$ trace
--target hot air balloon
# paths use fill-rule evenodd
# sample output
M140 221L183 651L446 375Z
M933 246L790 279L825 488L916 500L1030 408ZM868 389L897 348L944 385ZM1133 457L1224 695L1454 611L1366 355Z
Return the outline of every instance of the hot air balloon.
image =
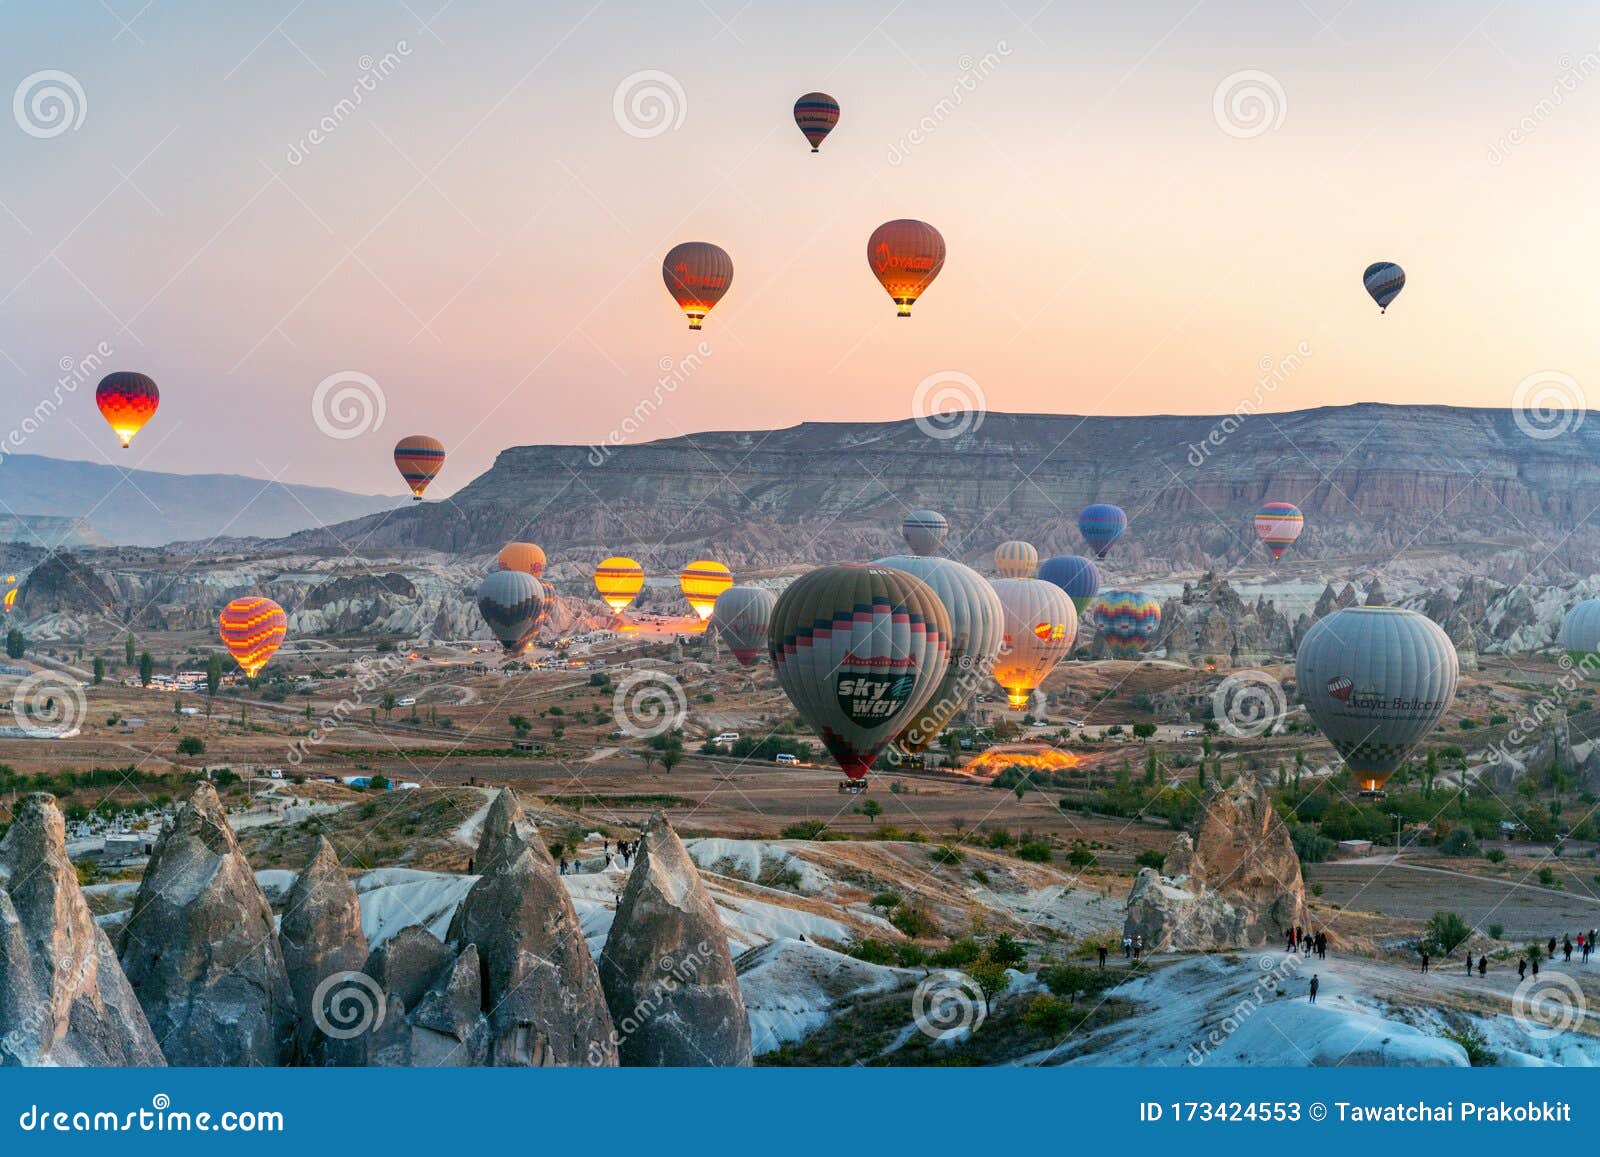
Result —
M1586 678L1600 677L1600 599L1592 598L1578 603L1565 617L1560 630L1559 645L1564 653Z
M723 564L713 560L697 560L689 563L680 574L680 588L697 616L704 623L710 616L718 596L734 584L730 570Z
M536 577L540 577L545 569L547 559L544 551L536 544L521 542L510 542L502 548L497 557L497 568L504 570L524 571Z
M1158 638L1161 618L1160 604L1155 598L1139 591L1113 589L1102 592L1093 602L1091 612L1096 630L1104 640L1111 656L1120 659L1136 659Z
M1306 634L1296 655L1296 685L1310 716L1354 773L1362 794L1376 794L1421 740L1433 730L1453 700L1458 680L1458 653L1441 627L1420 613L1391 607L1352 606L1335 612L1317 621Z
M480 613L507 655L516 655L523 651L532 640L544 615L551 598L549 589L542 581L526 571L507 569L489 572L479 585L477 600Z
M671 249L663 261L663 278L669 292L688 319L690 330L700 330L707 314L721 299L731 285L733 264L727 252L718 246L707 242L684 242Z
M1077 614L1069 598L1057 585L1032 578L998 579L992 584L1004 610L1004 633L999 655L994 665L994 679L1006 691L1010 706L1017 710L1025 709L1035 690L1073 648L1078 628Z
M907 515L902 526L903 537L915 555L927 556L936 554L947 536L949 529L948 521L942 513L930 510L916 510Z
M1398 295L1405 285L1405 273L1400 266L1392 262L1382 261L1369 265L1363 273L1364 288L1379 306L1381 313L1386 312L1387 307Z
M995 569L1001 578L1016 579L1035 577L1038 567L1038 552L1032 544L1018 540L1004 542L997 547L994 556Z
M259 596L247 596L231 600L222 611L219 618L220 635L223 643L248 677L253 678L278 650L287 632L287 618L281 606L271 599Z
M768 651L770 623L777 596L770 589L736 584L717 596L710 621L710 627L743 668L750 668Z
M13 584L6 591L0 603L3 603L4 612L9 615L14 607L18 593L18 589ZM14 575L10 580L11 583L15 583Z
M119 438L124 449L128 448L133 438L154 414L159 406L159 391L154 380L142 373L123 371L109 374L100 381L95 392L96 403L103 416Z
M901 219L884 223L874 231L868 241L867 256L871 270L898 307L898 316L909 317L913 304L938 275L944 263L946 250L942 235L932 226L919 220Z
M1267 502L1259 508L1254 519L1255 530L1259 539L1268 546L1274 562L1278 561L1286 550L1300 535L1304 528L1304 516L1298 508L1287 502Z
M601 597L614 613L620 614L632 602L644 585L644 571L638 562L629 558L617 556L602 561L595 570L594 584Z
M830 566L811 571L790 584L778 598L771 622L769 652L780 685L802 718L817 732L827 749L850 779L864 778L876 756L934 694L949 664L950 619L942 603L926 583L904 572L876 566Z
M445 448L437 439L423 435L412 435L401 439L395 446L394 457L396 465L417 501L421 501L426 488L442 468L445 458Z
M897 738L901 748L914 752L928 749L951 719L967 705L991 672L1000 648L1005 616L1000 601L991 584L973 569L948 558L921 556L896 556L878 560L872 564L902 571L925 582L940 600L950 618L950 662L936 690L922 709L906 719Z
M1052 583L1062 589L1072 601L1076 610L1081 614L1099 591L1101 583L1100 570L1092 560L1079 556L1053 556L1040 564L1036 574L1040 580Z
M821 144L838 122L840 114L840 106L830 95L819 92L812 92L804 95L795 102L793 113L795 122L810 144L812 153L817 153Z
M1080 513L1078 520L1080 533L1098 558L1104 559L1112 545L1126 531L1127 517L1123 510L1115 505L1096 503L1085 507Z

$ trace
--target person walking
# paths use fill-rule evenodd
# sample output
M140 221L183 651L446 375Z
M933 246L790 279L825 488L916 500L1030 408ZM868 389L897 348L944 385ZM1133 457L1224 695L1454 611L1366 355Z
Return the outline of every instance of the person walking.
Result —
M1098 945L1098 958L1099 968L1103 970L1106 966L1108 953L1106 947L1103 942Z
M1132 937L1125 935L1122 941L1122 946L1125 959L1131 959L1132 955Z
M1573 949L1573 945L1570 936L1564 938L1563 945L1564 961L1570 965Z
M1425 974L1429 971L1430 955L1427 949L1421 950L1421 972Z
M559 873L562 877L568 874L569 862L563 854L559 862Z
M1539 956L1533 956L1531 963L1532 977L1537 979L1539 972Z
M1556 938L1552 936L1548 941L1546 954L1549 958L1553 959L1557 950L1557 942Z
M1317 941L1317 954L1320 959L1326 960L1328 939L1326 932L1318 932Z
M1526 957L1519 957L1518 966L1518 970L1519 982L1525 979L1526 977L1528 963Z
M1478 974L1480 978L1486 977L1487 961L1486 955L1480 955L1478 962Z
M1308 1003L1315 1004L1317 995L1320 985L1319 975L1314 974L1309 983L1308 990Z

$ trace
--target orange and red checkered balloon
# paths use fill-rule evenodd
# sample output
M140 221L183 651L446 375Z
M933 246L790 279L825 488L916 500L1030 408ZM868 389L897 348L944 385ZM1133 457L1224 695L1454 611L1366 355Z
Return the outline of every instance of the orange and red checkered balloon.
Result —
M253 678L277 651L286 634L287 618L281 606L271 599L259 596L248 596L232 600L221 612L219 623L221 639L231 654L249 677Z
M109 374L98 384L95 395L96 403L103 416L119 438L124 449L128 448L132 439L154 414L159 404L159 390L151 378L141 373L124 371Z

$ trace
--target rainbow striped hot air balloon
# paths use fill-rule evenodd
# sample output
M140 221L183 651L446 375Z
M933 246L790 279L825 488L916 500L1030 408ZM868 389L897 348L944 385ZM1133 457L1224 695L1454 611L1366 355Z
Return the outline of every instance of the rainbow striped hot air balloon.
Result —
M421 501L425 490L444 464L445 452L443 444L431 436L413 435L401 439L396 445L394 451L395 464L413 494L414 500Z
M1113 589L1102 592L1092 605L1093 620L1112 657L1120 659L1136 659L1158 638L1161 619L1160 604L1155 598L1139 591Z
M122 371L107 375L98 384L95 395L96 404L105 419L117 435L124 449L129 448L132 439L154 414L158 408L160 397L155 381L143 373Z
M691 330L701 330L704 319L730 288L734 270L731 258L720 246L707 242L685 242L674 247L664 258L662 268L664 283L676 303L686 316Z
M1304 530L1304 517L1301 511L1292 504L1284 502L1269 502L1262 505L1255 514L1254 521L1255 530L1259 539L1266 544L1275 563Z
M1012 579L1034 578L1038 568L1038 551L1032 544L1019 540L1011 540L1001 544L996 549L994 556L995 569L1001 578Z
M287 618L281 606L271 599L260 596L247 596L232 600L221 612L219 622L221 640L249 678L253 678L275 653L286 635Z
M630 605L643 587L645 576L641 565L633 559L619 556L614 556L603 561L597 566L593 580L598 593L613 612L619 614Z
M1400 265L1387 261L1380 261L1370 265L1364 270L1363 283L1366 290L1380 308L1380 313L1386 312L1387 307L1398 295L1405 285L1406 276Z
M822 142L837 124L840 114L840 106L830 95L820 92L812 92L804 95L795 102L793 113L796 124L811 146L812 153L817 153Z
M1127 526L1127 516L1121 508L1111 504L1097 503L1085 507L1080 513L1078 521L1080 533L1098 558L1104 559L1114 542L1123 534Z
M712 560L696 560L688 564L680 574L680 588L697 616L703 623L710 617L718 596L733 585L733 578L728 568L722 563Z

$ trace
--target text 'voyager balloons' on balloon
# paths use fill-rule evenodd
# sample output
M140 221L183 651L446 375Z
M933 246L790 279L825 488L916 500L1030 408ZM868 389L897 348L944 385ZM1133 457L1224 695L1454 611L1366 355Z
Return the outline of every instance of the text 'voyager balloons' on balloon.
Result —
M710 628L743 668L752 667L768 650L770 624L777 597L770 589L736 584L717 596L710 621Z
M837 124L840 114L840 106L830 95L820 92L812 92L804 95L795 102L793 113L796 124L811 146L812 153L817 153L823 141Z
M632 603L644 585L645 576L642 566L633 559L619 556L604 559L597 567L593 579L597 592L612 611L618 614Z
M1320 619L1307 631L1296 656L1296 686L1309 714L1355 775L1360 791L1377 793L1417 746L1435 728L1454 698L1459 670L1457 652L1442 628L1420 613L1391 607L1348 607Z
M994 563L997 574L1002 578L1034 578L1038 568L1038 552L1032 544L1019 540L1010 540L999 545L994 554Z
M1007 694L1009 705L1016 710L1025 709L1037 688L1071 651L1075 643L1078 626L1077 612L1067 594L1055 584L1031 578L996 580L992 585L1003 607L1004 617L1003 641L994 666L995 680Z
M502 548L497 557L497 569L524 571L536 577L541 577L547 562L546 555L542 548L535 544L523 542L510 542Z
M551 598L549 588L526 570L493 570L485 576L478 589L477 602L480 613L507 655L516 655L523 651L532 640L546 611Z
M124 450L129 447L132 439L156 412L161 397L155 381L143 373L123 371L111 373L101 380L96 389L95 398L98 409L119 439Z
M265 666L279 648L287 632L287 618L281 606L271 599L259 596L246 596L229 601L219 616L219 631L222 642L248 676L252 678Z
M1100 590L1101 576L1099 569L1092 560L1076 555L1054 556L1045 560L1038 567L1037 576L1040 580L1051 583L1061 588L1072 601L1075 609L1081 614Z
M1105 643L1109 654L1117 659L1136 659L1153 644L1159 635L1161 618L1160 603L1153 597L1140 591L1111 589L1103 592L1093 602L1091 610L1096 630Z
M1405 284L1406 276L1402 268L1393 262L1382 261L1368 265L1363 275L1363 283L1366 290L1380 308L1380 312L1386 312L1387 307L1398 296Z
M429 484L442 468L445 460L445 450L443 444L433 437L424 435L413 435L400 439L394 450L394 459L396 466L412 493L414 500L420 501Z
M680 588L697 617L703 622L709 618L719 595L733 586L733 578L727 566L714 560L697 560L689 563L680 574Z
M897 306L898 317L910 317L911 307L942 270L946 254L945 243L939 231L927 223L911 219L888 221L876 228L869 239L867 256L871 270Z
M1005 613L993 586L977 572L953 559L923 556L896 556L878 560L873 564L905 572L925 582L941 601L950 619L950 660L945 674L926 705L907 719L896 739L902 748L914 752L926 750L955 715L965 708L992 670L1000 649Z
M672 248L663 260L662 272L665 285L675 302L686 316L691 330L701 330L705 318L730 288L733 275L733 264L727 252L717 245L706 242L684 242Z
M1257 536L1269 549L1274 562L1278 561L1291 544L1299 537L1304 528L1304 516L1298 508L1288 502L1269 502L1262 505L1255 514L1254 525Z
M877 566L830 566L809 572L793 582L778 598L771 625L769 652L780 685L804 721L813 728L847 777L864 778L877 755L900 731L905 721L923 708L943 678L949 663L950 619L941 601L926 583L902 571Z
M942 513L931 510L917 510L908 514L902 523L902 533L907 544L915 555L924 556L937 554L948 534L950 524Z
M1127 516L1121 508L1111 504L1097 503L1086 507L1080 512L1078 523L1080 533L1097 557L1103 559L1117 539L1125 532L1127 525Z

